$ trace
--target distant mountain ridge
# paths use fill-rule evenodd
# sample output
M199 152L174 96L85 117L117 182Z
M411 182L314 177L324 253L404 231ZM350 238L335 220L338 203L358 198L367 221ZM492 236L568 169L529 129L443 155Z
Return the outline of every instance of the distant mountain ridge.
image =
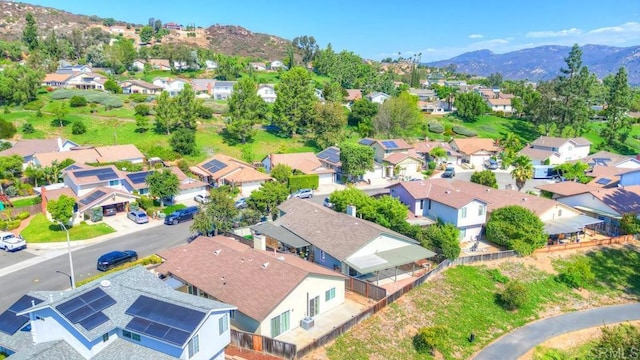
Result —
M456 65L456 72L464 73L482 76L487 76L493 73L501 73L505 79L538 81L554 79L558 74L561 67L566 66L564 59L569 54L571 47L567 46L547 45L500 54L496 54L489 50L481 50L465 53L447 60L426 63L426 65L434 67L445 67L452 64ZM621 66L625 66L627 70L630 84L636 86L640 85L640 46L624 47L618 47L588 44L581 47L583 65L586 66L600 78L616 72Z

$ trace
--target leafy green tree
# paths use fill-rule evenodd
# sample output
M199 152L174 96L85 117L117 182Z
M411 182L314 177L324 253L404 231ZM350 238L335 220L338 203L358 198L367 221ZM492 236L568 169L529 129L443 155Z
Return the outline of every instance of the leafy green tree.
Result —
M147 117L137 114L135 115L136 127L136 131L139 132L146 132L148 128L149 123L149 119Z
M375 103L373 103L366 98L362 98L355 101L351 107L351 111L348 117L348 125L357 127L359 124L363 123L372 125L372 120L378 112L378 105Z
M103 20L103 25L109 27L114 26L116 22L114 18L106 18L104 19Z
M627 323L609 327L602 328L602 336L597 342L595 347L588 354L594 358L610 360L617 359L629 359L637 356L638 352L638 344L640 344L640 331L638 327Z
M533 166L530 158L524 155L518 155L514 160L512 164L514 168L511 172L511 176L515 181L519 192L526 185L526 181L533 178Z
M175 196L179 190L179 181L176 175L169 170L166 169L161 171L154 171L145 178L145 181L148 186L150 195L160 200L162 208L164 206L164 199Z
M62 50L63 50L60 46L55 30L51 30L49 34L44 40L42 47L42 51L50 58L54 60L59 59L62 54Z
M6 65L0 75L0 100L4 103L9 103L24 104L36 98L37 92L40 87L45 75L43 71L28 64L24 66L15 64L17 65Z
M149 115L151 111L149 106L145 104L137 104L134 108L134 109L136 115L145 116Z
M293 170L288 165L284 164L276 164L271 170L271 171L270 175L277 181L284 184L287 184L288 180L293 174Z
M215 189L210 192L210 202L204 205L202 210L194 217L194 221L190 228L192 232L198 232L204 234L209 234L212 230L215 236L221 233L230 231L233 226L234 220L237 216L239 212L235 205L233 200L227 192Z
M242 65L239 59L235 57L218 54L216 59L218 66L216 70L216 78L220 80L234 80L238 78L244 67Z
M487 105L481 95L472 91L467 93L462 93L457 95L454 102L454 106L458 109L456 111L459 116L468 121L474 121L481 115L489 110Z
M263 183L259 189L252 192L246 201L248 206L252 209L266 215L276 215L278 211L277 206L286 200L290 194L286 185L276 181L268 181Z
M104 50L106 61L115 73L120 74L130 68L135 60L137 54L132 41L130 39L120 38L116 42L109 46L106 46Z
M377 208L375 202L376 200L363 191L354 187L348 187L347 189L339 191L335 191L329 196L330 202L334 205L333 209L339 212L345 212L348 205L353 205L361 216L366 219L375 219Z
M276 91L278 96L274 104L272 124L280 129L281 135L291 137L294 133L304 131L306 126L312 121L314 114L314 104L317 100L309 72L305 69L301 67L295 67L281 76L281 82L276 87Z
M503 77L501 73L492 73L487 77L488 85L493 88L500 88L503 82Z
M503 139L502 138L501 144L505 149L509 149L515 152L516 152L520 151L523 147L521 140L519 136L512 132L508 132Z
M31 180L36 188L45 181L45 175L44 170L41 166L37 165L29 164L25 170L24 173L27 178Z
M440 160L446 159L448 153L447 152L443 147L439 146L434 148L429 152L429 161L436 161L436 162Z
M471 175L470 182L490 187L497 189L498 187L496 177L494 172L490 170L484 170L480 171L476 171Z
M154 29L150 26L145 26L141 28L139 32L140 40L141 43L148 43L152 40L154 33Z
M574 288L580 289L585 287L586 285L594 283L596 279L596 277L592 270L588 257L576 257L561 264L559 271L559 280Z
M592 179L588 177L584 173L589 169L589 165L581 161L577 161L572 163L565 163L557 166L553 169L563 175L566 179L570 179L572 181L584 181L588 182Z
M177 120L175 126L190 129L196 129L196 120L198 113L198 109L201 105L201 100L195 97L195 92L190 84L186 84L181 92L174 99L173 103L176 113L176 118Z
M176 109L174 105L174 100L169 96L168 92L164 91L155 99L157 104L154 109L155 111L155 124L157 132L166 132L166 134L170 135L175 123L177 115Z
M64 102L58 101L53 103L50 107L50 112L54 114L55 119L59 121L61 127L64 126L64 121L63 123L64 118L70 111L68 104Z
M531 211L521 206L514 205L497 209L492 212L489 220L486 226L486 236L489 241L517 251L520 255L527 255L532 253L535 249L543 247L547 241L547 236L544 231L544 225L537 215Z
M602 135L606 143L612 145L621 144L625 142L631 130L631 120L627 114L630 107L632 98L625 67L620 67L615 76L614 80L609 89L606 100L607 105L604 111L607 121L607 125L602 128Z
M80 135L86 133L87 129L85 123L79 120L77 120L73 122L72 129L72 134L75 135Z
M528 289L523 283L517 280L511 280L506 284L504 289L499 295L500 301L504 307L508 310L514 310L519 308L523 306L527 303L529 298Z
M256 131L253 127L262 120L267 111L267 104L257 95L256 84L250 77L246 77L239 80L234 86L234 91L229 100L229 122L227 126L226 131L231 137L244 144L254 136Z
M104 88L105 90L114 94L120 94L122 93L122 89L114 80L108 79L110 80L105 81Z
M328 102L341 104L344 100L345 96L347 95L346 90L343 89L339 83L334 81L330 82L325 82L322 93L324 99Z
M27 46L31 50L36 50L39 46L38 34L38 30L36 22L32 13L28 12L25 17L26 24L23 30L22 40Z
M401 232L403 228L407 225L406 219L408 210L406 206L396 198L386 195L374 200L375 210L372 214L367 214L367 219L375 222L378 224L396 231Z
M627 235L634 235L640 233L640 219L638 219L637 215L633 213L624 213L620 221L620 230L622 234Z
M174 132L170 139L170 144L173 150L178 153L182 155L194 155L198 152L197 147L195 140L195 131L190 129L184 128L180 128Z
M284 62L288 69L290 70L294 68L296 64L295 57L295 53L294 48L292 44L290 44L286 49L286 57Z
M16 134L17 130L17 129L13 123L1 118L0 119L0 138L3 139L10 139Z
M247 145L247 146L242 147L241 152L241 160L249 164L252 164L255 158L255 155L251 147Z
M1 177L6 178L14 178L21 174L22 170L22 166L23 160L20 155L11 155L9 156L0 156L0 173Z
M316 103L313 119L310 125L310 129L312 132L312 137L315 143L321 148L333 145L337 145L343 138L343 130L347 123L347 120L344 107L340 103L328 102L324 104Z
M305 35L304 36L300 36L293 39L292 44L295 48L299 49L302 53L302 62L305 66L314 59L315 55L319 49L319 47L314 37Z
M422 116L417 106L418 98L406 92L402 92L398 97L393 97L385 101L380 107L378 112L372 121L375 133L388 138L409 136L415 133L415 129L422 119Z
M350 180L359 179L368 171L373 170L374 166L374 149L370 147L357 144L345 143L340 146L340 160L342 164L342 172L345 177Z
M460 246L460 233L458 228L452 224L439 222L426 228L423 232L423 236L427 242L422 245L432 245L436 247L440 253L441 253L448 259L453 260L459 257L461 249Z
M59 224L67 225L71 219L73 215L73 210L75 203L75 199L66 195L62 195L56 200L49 200L47 204L47 210L51 216L54 221Z
M534 125L539 128L541 133L548 136L553 136L553 129L560 121L560 104L555 90L555 86L553 82L542 82L537 86L537 91L529 93L525 99L524 114L529 118Z

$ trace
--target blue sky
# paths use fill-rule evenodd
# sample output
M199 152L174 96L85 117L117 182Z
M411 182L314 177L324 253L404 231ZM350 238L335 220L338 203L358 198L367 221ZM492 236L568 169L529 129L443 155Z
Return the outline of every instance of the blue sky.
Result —
M147 23L149 17L159 18L164 22L192 23L205 27L216 24L242 26L251 31L271 34L290 39L300 35L313 35L322 48L330 42L335 50L347 49L364 57L378 60L388 56L397 57L398 51L406 56L422 52L422 62L446 59L472 50L487 49L500 53L542 45L602 44L616 46L640 45L640 0L611 0L605 1L583 0L483 0L442 1L426 0L371 0L367 1L331 0L305 2L274 0L267 1L237 0L153 0L135 1L113 0L28 0L33 4L53 7L84 15L96 15L136 23Z

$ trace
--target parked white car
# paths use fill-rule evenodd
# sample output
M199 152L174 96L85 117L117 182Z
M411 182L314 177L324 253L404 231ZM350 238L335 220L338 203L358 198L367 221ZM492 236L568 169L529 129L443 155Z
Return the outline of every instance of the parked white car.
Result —
M199 194L194 197L194 201L195 201L202 204L207 204L211 202L209 195L203 195Z
M27 248L26 241L22 237L16 236L12 233L8 232L0 232L0 249L8 252L17 251Z

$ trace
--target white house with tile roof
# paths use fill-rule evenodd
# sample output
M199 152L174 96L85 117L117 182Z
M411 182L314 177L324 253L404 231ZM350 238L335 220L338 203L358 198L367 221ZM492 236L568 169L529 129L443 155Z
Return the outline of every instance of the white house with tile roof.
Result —
M522 149L519 153L527 156L531 158L534 165L543 165L548 162L549 165L555 165L562 164L568 161L586 158L589 154L591 142L586 139L581 137L573 138L566 138L541 136L529 145Z

